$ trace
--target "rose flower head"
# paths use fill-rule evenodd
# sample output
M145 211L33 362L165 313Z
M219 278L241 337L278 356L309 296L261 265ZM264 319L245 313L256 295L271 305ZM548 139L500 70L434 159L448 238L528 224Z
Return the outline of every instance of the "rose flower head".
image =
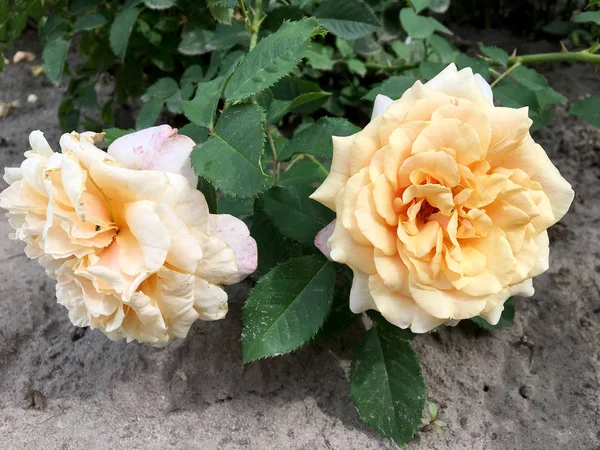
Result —
M64 134L60 139L61 153L54 153L40 131L31 132L29 149L20 168L6 168L4 179L10 186L0 194L0 206L8 211L9 222L16 232L10 237L26 242L26 256L38 259L49 275L57 280L56 289L58 302L67 307L72 324L100 329L112 340L134 340L162 347L175 337L185 338L194 320L215 320L223 318L227 311L227 295L221 286L238 282L254 271L257 263L257 246L244 223L233 216L210 214L204 195L196 189L197 179L192 170L189 157L195 143L166 124L133 133L115 140L105 153L94 145L103 135L88 132Z
M362 131L347 137L333 137L334 153L330 175L311 197L336 212L337 219L318 234L315 243L330 258L353 268L354 276L350 297L350 307L356 314L369 309L378 310L390 323L417 333L426 332L442 324L479 316L494 325L498 322L506 300L512 295L533 296L532 278L548 269L549 247L547 229L563 217L573 200L573 190L529 133L531 123L527 109L494 107L491 87L469 68L460 71L452 64L425 85L417 81L397 102L381 95L376 98L372 120Z

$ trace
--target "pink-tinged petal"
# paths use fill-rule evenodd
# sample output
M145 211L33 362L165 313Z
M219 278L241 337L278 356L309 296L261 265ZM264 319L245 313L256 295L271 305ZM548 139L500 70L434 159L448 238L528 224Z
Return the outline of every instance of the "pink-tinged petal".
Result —
M394 101L389 97L378 93L375 100L371 118L373 120L378 117L383 115L385 112Z
M256 241L250 235L248 228L244 222L233 216L226 214L211 215L211 234L225 241L233 251L235 255L235 261L238 271L237 275L228 280L228 284L233 284L241 281L256 270L258 262L258 254Z
M186 136L177 134L177 129L172 128L167 124L142 130L120 137L109 146L107 152L119 162L129 169L144 170L156 170L180 174L186 177L194 187L197 183L197 178L191 166L190 155L195 145L194 141Z
M331 257L331 250L327 244L327 242L333 233L335 226L336 220L334 220L320 231L318 233L315 238L314 243L317 248L331 261L333 261Z

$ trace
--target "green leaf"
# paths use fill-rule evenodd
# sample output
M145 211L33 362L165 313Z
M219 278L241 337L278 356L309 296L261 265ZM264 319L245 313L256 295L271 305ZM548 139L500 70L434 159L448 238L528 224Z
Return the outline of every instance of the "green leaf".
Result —
M411 0L411 4L417 13L419 13L429 7L430 0Z
M233 9L223 5L217 0L206 0L207 5L211 14L216 21L222 24L231 24L231 20L233 16Z
M277 31L283 23L285 21L300 21L304 16L302 10L297 6L286 6L282 5L277 7L270 7L268 14L263 23L261 29L269 30L273 32Z
M351 59L347 61L348 68L350 71L355 73L362 77L366 75L367 71L366 67L362 61L357 59Z
M313 43L310 48L306 56L309 65L315 69L319 70L332 71L334 64L333 57L334 49L328 46L325 46L318 43Z
M259 103L263 108L267 110L267 119L270 124L277 124L286 113L291 112L302 114L311 112L319 108L327 99L332 94L320 91L304 93L292 100L267 99L264 93L269 91L263 91L260 95Z
M68 9L68 13L73 16L79 16L94 9L100 2L100 0L74 0L70 2Z
M308 51L312 35L318 27L318 23L312 17L296 22L285 22L278 31L261 40L251 52L247 55L234 72L225 90L225 96L228 101L240 101L269 87L278 80L292 71Z
M218 207L218 214L229 214L238 217L250 216L253 212L253 205L254 203L252 199L238 199L226 197L219 198Z
M183 26L181 37L181 41L177 50L182 54L191 56L196 55L200 55L209 52L207 48L214 35L214 32L204 29L200 25L193 23L189 23Z
M219 77L211 81L198 84L195 96L192 100L183 102L183 108L185 116L196 125L210 129L213 129L216 110L223 86L224 77Z
M150 60L156 67L165 72L170 72L174 71L175 67L175 63L172 55L164 51L161 50L156 53L149 55Z
M163 77L158 80L147 89L143 97L143 101L152 98L156 98L162 100L166 100L178 91L179 87L177 83L173 78L167 77Z
M69 29L63 17L56 13L51 13L45 22L40 28L39 32L41 37L43 41L48 42L55 40L55 39L64 37L68 33ZM27 15L24 16L27 18Z
M76 20L73 26L73 31L76 32L95 29L100 27L104 25L107 21L105 17L101 14L93 13L81 17Z
M569 115L573 115L578 116L582 118L592 125L600 128L600 97L591 97L582 100L572 106L569 111Z
M591 22L600 25L600 11L588 11L577 15L573 18L573 22L578 23L587 23Z
M567 103L568 99L563 95L556 91L550 88L549 88L535 92L538 103L541 109L543 109L556 104L562 104Z
M114 128L104 129L104 137L103 139L104 143L107 147L111 145L115 140L125 135L135 132L135 129L124 129Z
M137 22L138 29L147 41L154 46L160 46L162 39L162 35L154 30L149 23L144 20L140 19Z
M72 99L66 98L60 105L58 109L59 125L61 131L65 133L70 132L76 130L79 123L80 115L80 111L74 108Z
M311 187L300 187L288 186L284 187L274 186L263 194L264 211L283 235L304 243L312 243L317 233L335 218L335 214L329 209L309 198L310 194L315 190Z
M277 265L293 257L297 257L302 255L302 249L299 243L282 235L265 213L260 211L255 212L250 229L251 235L257 243L258 249L258 266L256 274L258 276L264 274Z
M312 98L303 94L321 93L325 94L321 89L319 84L292 76L288 76L280 80L270 88L272 95L276 100L283 100L290 101L290 106L294 103L293 110L294 113L303 114L310 114L320 107L323 103L324 98L312 97L313 101L304 102L305 99ZM262 91L264 93L269 91Z
M417 15L412 8L405 8L400 11L400 20L403 27L409 36L414 39L425 39L432 35L437 31L448 34L452 34L453 33L433 17L425 17Z
M427 39L427 41L430 45L432 49L439 57L440 61L446 64L451 62L456 58L457 51L448 41L440 36L434 34Z
M157 98L151 98L148 102L144 103L140 111L136 120L136 129L138 130L150 127L155 125L162 110L164 104L164 100Z
M427 81L432 79L442 71L446 66L444 63L433 61L423 61L419 67L419 71L420 77Z
M533 69L528 68L523 66L520 66L515 69L511 71L510 76L520 84L524 86L533 91L547 89L549 86L546 78L542 75Z
M179 52L186 55L199 55L220 50L225 50L240 44L248 44L250 35L243 24L235 23L230 26L218 24L214 33L211 31L204 29L200 25L193 23L188 23L183 28L181 35L182 39L178 49Z
M166 101L166 106L169 112L176 114L183 114L183 99L181 90L177 89Z
M455 60L456 64L459 69L467 68L471 68L474 73L478 73L485 79L489 78L489 66L488 62L483 59L479 58L478 59L472 58L467 55L463 53L457 53Z
M315 92L309 92L301 94L293 100L289 106L289 110L293 110L302 106L306 106L308 104L322 104L325 100L325 99L331 95L330 93L321 91Z
M178 130L178 133L189 137L197 144L204 142L208 139L209 130L207 128L201 127L195 125L190 123L184 126Z
M542 28L541 30L548 33L563 36L565 36L569 34L577 28L577 25L571 22L558 19L554 19L549 23Z
M306 158L289 165L279 179L279 184L282 186L311 186L316 183L321 184L327 176L329 172L321 164L313 160Z
M358 316L351 311L349 307L349 301L350 289L352 281L352 274L350 270L347 266L338 265L337 276L332 306L329 314L323 326L314 339L315 342L324 342L334 337L346 329Z
M315 12L315 16L319 19L319 23L341 39L354 40L370 34L378 29L381 25L377 18L369 6L361 0L325 0L318 8Z
M379 94L388 96L394 100L399 99L407 89L414 85L415 80L406 76L394 76L387 79L364 95L363 99L371 101L374 101Z
M110 29L110 36L109 40L111 49L116 56L122 60L124 60L129 40L131 34L139 14L140 10L136 8L126 8L116 15Z
M438 412L438 408L436 404L434 403L429 403L428 405L428 409L431 419L436 419L437 417Z
M208 207L211 214L216 214L218 210L218 204L216 191L214 187L207 180L202 177L199 177L198 180L197 188L204 196L207 202Z
M336 46L340 53L343 58L349 58L354 56L355 52L350 42L347 41L340 38L336 38Z
M490 58L491 60L499 63L503 66L506 67L508 63L509 56L507 52L497 47L493 46L486 46L479 42L479 47L483 54Z
M412 52L410 46L399 40L395 40L391 45L392 49L399 59L405 61L409 61L411 57Z
M489 330L494 330L502 328L511 328L514 323L515 312L516 308L515 299L511 297L504 304L504 309L502 313L499 321L496 325L492 325L484 319L480 317L475 317L471 319L474 322L480 327Z
M349 136L361 130L347 120L342 118L323 117L315 123L295 134L288 144L279 155L280 160L286 160L292 157L294 153L304 153L331 158L333 155L333 149L332 136Z
M233 8L237 7L238 3L238 1L236 0L215 0L214 3L225 7Z
M43 64L44 71L48 79L57 87L60 83L70 42L62 39L56 39L45 45L43 53L44 66Z
M167 9L175 5L176 4L176 0L144 0L144 4L149 8L159 10Z
M402 446L408 442L421 425L421 420L426 401L427 393L418 358L400 329L382 322L374 321L374 325L365 335L355 352L350 371L350 393L362 420L384 437L393 439L397 445Z
M261 168L260 161L264 146L265 134L263 127L263 113L259 106L251 104L247 105L231 106L225 110L221 116L216 128L216 134L210 136L207 141L195 147L191 157L193 167L198 175L204 177L225 194L234 197L252 197L265 189L267 185L268 179Z
M244 325L241 338L242 342L243 358L245 363L266 357L287 353L295 350L311 340L322 326L332 303L335 279L334 265L321 255L311 255L293 259L277 267L261 278L247 300L243 311Z
M180 85L183 89L187 85L194 84L200 82L203 78L203 71L200 65L195 64L187 68L182 75L180 81Z

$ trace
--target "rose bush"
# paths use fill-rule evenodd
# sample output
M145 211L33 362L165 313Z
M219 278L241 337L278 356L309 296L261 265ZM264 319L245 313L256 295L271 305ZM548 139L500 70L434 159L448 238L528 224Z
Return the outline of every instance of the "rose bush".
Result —
M354 276L349 305L355 313L376 309L391 323L418 333L426 332L441 324L479 316L494 324L498 322L505 300L514 295L533 296L532 278L548 269L549 246L547 229L563 217L572 202L574 192L529 133L531 123L526 109L494 107L491 87L469 68L460 71L452 64L425 85L417 81L397 102L381 95L376 99L372 120L362 131L347 137L334 137L334 154L330 175L311 197L336 212L337 220L318 235L316 243L332 260L351 266Z
M9 222L15 230L13 238L25 241L27 257L37 258L55 280L58 302L67 307L72 324L100 329L112 340L127 339L162 347L175 337L185 337L195 319L214 320L223 318L227 311L227 295L221 285L236 283L255 270L257 261L256 245L244 223L233 216L210 214L203 194L196 190L197 179L190 166L189 157L195 143L166 124L124 136L113 142L106 153L95 146L103 134L73 132L62 136L59 142L63 153L54 153L39 130L30 134L31 150L25 153L26 158L19 168L6 168L5 179L10 186L0 194L0 207L8 210Z

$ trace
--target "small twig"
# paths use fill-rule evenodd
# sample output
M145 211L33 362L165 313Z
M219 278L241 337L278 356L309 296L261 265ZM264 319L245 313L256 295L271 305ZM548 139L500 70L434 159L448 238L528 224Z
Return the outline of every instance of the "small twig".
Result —
M521 66L521 63L517 62L517 63L511 66L495 80L490 85L492 88L497 85L500 81L510 74L513 70Z
M318 166L321 171L327 176L329 175L329 171L312 155L304 153L303 155L308 159Z

